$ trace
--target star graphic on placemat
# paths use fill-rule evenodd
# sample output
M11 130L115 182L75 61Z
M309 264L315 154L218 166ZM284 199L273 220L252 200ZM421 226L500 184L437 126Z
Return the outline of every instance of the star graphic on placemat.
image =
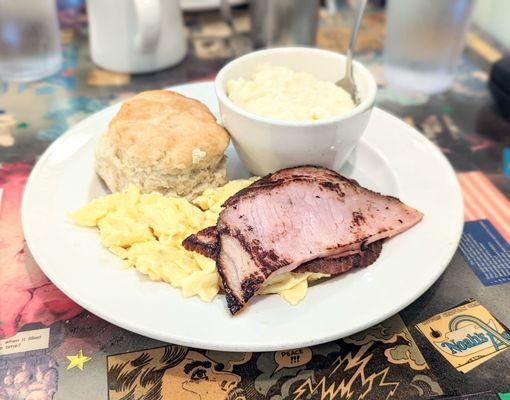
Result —
M88 362L92 358L83 355L83 351L81 349L76 356L66 356L66 357L70 362L68 366L67 367L68 370L72 368L77 367L81 370L83 370L84 363Z

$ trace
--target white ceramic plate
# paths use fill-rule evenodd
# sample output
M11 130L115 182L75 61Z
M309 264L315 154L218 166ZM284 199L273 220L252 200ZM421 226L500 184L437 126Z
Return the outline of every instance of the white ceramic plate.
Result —
M220 0L181 0L180 2L182 10L188 12L195 12L211 10L220 9ZM246 4L248 0L230 0L229 2L231 6L236 6Z
M76 209L105 192L94 170L93 153L97 141L120 106L114 105L82 121L53 143L37 163L26 186L22 210L23 227L27 242L34 257L48 277L68 296L93 313L121 327L160 340L201 348L234 351L265 351L313 345L349 335L382 321L410 304L437 280L451 259L458 244L463 224L463 208L461 195L454 171L440 151L417 131L384 111L375 108L365 134L342 172L368 188L395 196L424 213L424 220L412 229L386 242L380 257L373 266L346 274L313 286L304 300L296 306L290 306L277 295L259 297L239 316L231 317L220 294L210 305L197 298L183 298L178 290L165 283L153 282L133 269L119 270L121 261L101 246L96 230L75 226L66 219L66 212ZM180 93L201 100L216 114L217 104L212 83L197 83L172 88ZM230 178L247 176L233 149L228 148Z

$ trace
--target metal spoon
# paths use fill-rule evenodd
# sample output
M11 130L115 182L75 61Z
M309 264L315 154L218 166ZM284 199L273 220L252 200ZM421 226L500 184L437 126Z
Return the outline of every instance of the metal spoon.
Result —
M220 13L223 20L228 26L230 30L231 35L226 40L228 45L232 51L234 56L237 56L242 53L241 45L239 42L240 37L235 27L234 20L232 13L231 5L229 0L220 0Z
M229 27L231 31L232 35L237 33L235 28L234 21L232 14L231 6L229 0L221 0L220 3L220 12L222 17L224 21Z
M349 93L355 105L357 105L361 102L358 96L358 91L353 77L352 66L352 53L356 40L362 17L367 1L368 0L359 0L353 27L346 55L347 56L346 63L346 69L345 76L340 80L336 82L336 85L344 89L348 93Z

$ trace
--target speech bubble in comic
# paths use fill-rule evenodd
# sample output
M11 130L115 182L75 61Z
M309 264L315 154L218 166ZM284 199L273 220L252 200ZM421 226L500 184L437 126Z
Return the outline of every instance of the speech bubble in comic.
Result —
M284 368L293 368L304 365L309 362L312 358L312 352L310 348L301 348L299 349L295 349L275 352L275 362L277 363L277 367L273 373L273 374Z

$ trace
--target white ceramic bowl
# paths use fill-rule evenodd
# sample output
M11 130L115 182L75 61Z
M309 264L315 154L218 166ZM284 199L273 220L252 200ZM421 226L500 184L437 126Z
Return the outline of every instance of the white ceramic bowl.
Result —
M374 102L377 89L376 81L369 71L359 63L354 62L353 68L354 78L358 86L361 102L358 106L341 116L310 122L302 122L286 121L260 116L245 110L233 103L226 94L226 83L231 79L251 76L258 64L267 63L278 66L285 66L300 72L308 72L320 79L335 82L343 77L345 69L345 56L329 51L311 48L290 47L269 49L253 52L231 61L220 70L215 81L215 86L222 122L231 135L237 154L251 173L258 175L263 175L282 168L300 165L318 165L338 170L346 160L366 128Z

